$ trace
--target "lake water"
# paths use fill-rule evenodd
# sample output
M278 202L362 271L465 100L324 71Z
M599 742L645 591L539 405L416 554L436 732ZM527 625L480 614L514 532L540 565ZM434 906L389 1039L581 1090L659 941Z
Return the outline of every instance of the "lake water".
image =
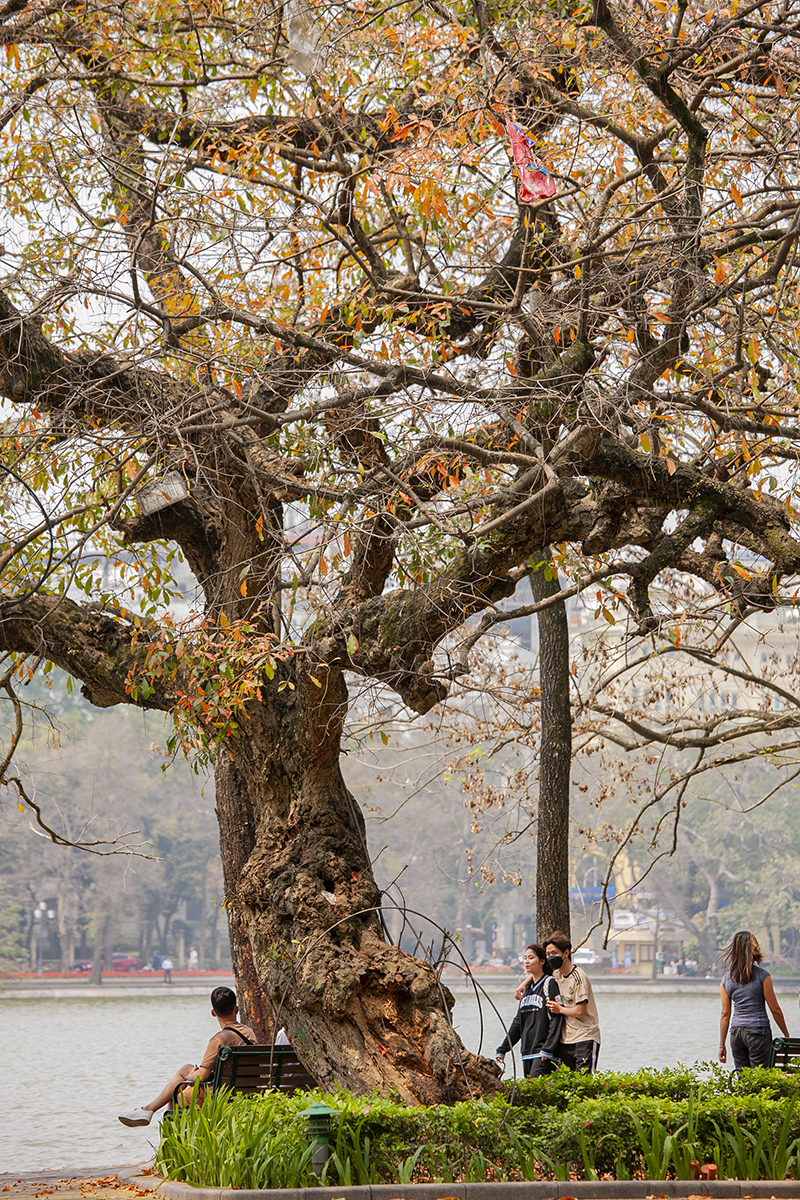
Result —
M3 1047L2 1116L0 1120L0 1173L95 1166L141 1161L151 1156L158 1133L157 1126L127 1129L116 1120L119 1112L150 1101L180 1064L198 1059L216 1025L203 996L159 998L4 1000L0 1003L0 1041ZM716 996L657 996L605 994L597 997L603 1041L599 1067L609 1070L634 1070L642 1066L665 1067L715 1059L718 1043L719 1001ZM484 1054L492 1055L517 1007L512 994L490 996L500 1015L484 1000ZM454 1022L467 1048L478 1051L480 1023L475 1000L460 994L454 1012ZM798 1029L797 1002L781 997L791 1033Z

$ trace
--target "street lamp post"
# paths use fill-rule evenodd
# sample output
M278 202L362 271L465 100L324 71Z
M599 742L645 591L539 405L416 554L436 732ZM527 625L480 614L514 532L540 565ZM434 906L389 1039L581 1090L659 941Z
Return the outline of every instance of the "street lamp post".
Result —
M42 929L42 912L38 905L33 913L35 937L34 946L34 963L39 975L43 974L41 937Z
M57 914L55 910L48 908L46 911L46 915L50 931L51 931L48 935L48 941L52 941L52 936L53 922L55 921Z
M47 908L47 901L40 901L34 910L33 915L35 922L37 948L38 952L36 956L38 960L37 972L38 976L43 974L43 944L45 936L45 929L47 921L52 922L56 916L55 910Z
M37 927L38 931L39 952L38 957L38 974L43 975L43 942L45 934L45 916L47 908L46 901L40 901L34 915L39 919L39 923Z

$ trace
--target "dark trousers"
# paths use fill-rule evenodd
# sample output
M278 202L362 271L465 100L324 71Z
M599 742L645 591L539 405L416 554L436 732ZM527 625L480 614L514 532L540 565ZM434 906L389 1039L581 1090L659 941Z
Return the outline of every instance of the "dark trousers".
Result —
M559 1064L555 1061L551 1059L543 1057L538 1057L524 1062L524 1073L527 1078L541 1077L549 1074L557 1070Z
M754 1027L737 1026L730 1029L730 1044L735 1067L737 1071L747 1067L756 1067L761 1066L768 1067L771 1053L772 1035L770 1026Z
M570 1044L560 1043L560 1051L563 1064L571 1070L591 1075L596 1068L599 1055L600 1045L592 1039Z

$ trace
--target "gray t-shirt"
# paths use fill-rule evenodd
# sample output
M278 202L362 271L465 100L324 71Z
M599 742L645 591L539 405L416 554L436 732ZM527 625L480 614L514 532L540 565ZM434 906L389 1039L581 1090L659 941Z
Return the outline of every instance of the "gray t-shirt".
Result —
M734 1009L731 1028L738 1027L761 1028L766 1027L770 1024L765 1005L763 984L769 973L761 967L754 964L753 977L749 983L740 983L726 973L722 981L726 991L733 1003Z

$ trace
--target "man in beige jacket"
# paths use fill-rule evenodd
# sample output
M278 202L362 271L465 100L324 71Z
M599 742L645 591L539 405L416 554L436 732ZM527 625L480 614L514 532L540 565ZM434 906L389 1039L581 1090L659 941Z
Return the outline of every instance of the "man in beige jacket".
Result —
M560 999L546 1002L549 1010L565 1017L560 1048L562 1063L573 1070L590 1074L596 1069L601 1041L598 1015L591 983L585 972L571 961L572 940L560 931L555 931L546 940L547 965L553 970L553 978L559 984Z

